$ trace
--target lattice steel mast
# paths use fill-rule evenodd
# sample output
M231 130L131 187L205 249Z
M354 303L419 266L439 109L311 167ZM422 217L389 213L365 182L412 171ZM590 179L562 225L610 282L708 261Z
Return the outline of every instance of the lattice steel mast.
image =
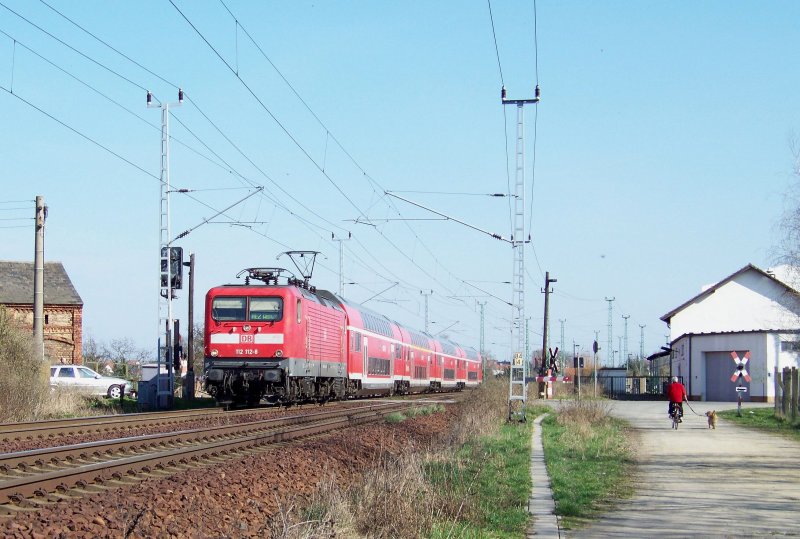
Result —
M513 357L510 372L509 403L509 420L515 419L525 421L525 407L527 400L527 386L526 382L528 358L523 358L522 353L525 349L525 336L523 326L525 319L525 291L524 248L526 241L524 232L525 220L525 165L524 142L524 105L538 103L540 99L540 90L537 84L535 91L535 97L531 99L508 99L504 85L501 91L501 101L503 105L512 105L516 107L517 113L516 139L515 181L513 212L513 230L511 241L513 255L511 344Z

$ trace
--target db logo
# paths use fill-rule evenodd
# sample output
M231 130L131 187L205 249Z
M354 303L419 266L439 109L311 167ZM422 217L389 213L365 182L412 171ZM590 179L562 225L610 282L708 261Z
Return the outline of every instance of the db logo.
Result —
M240 334L240 343L244 344L247 343L254 343L254 335L242 334Z

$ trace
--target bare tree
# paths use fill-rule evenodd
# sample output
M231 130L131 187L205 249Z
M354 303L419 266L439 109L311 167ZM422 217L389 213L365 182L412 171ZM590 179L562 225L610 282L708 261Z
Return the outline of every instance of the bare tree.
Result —
M193 350L194 364L194 370L197 376L203 373L204 354L204 340L203 336L204 328L203 324L197 323L194 326L193 338L191 345Z
M796 183L785 196L783 216L779 222L781 234L781 242L775 257L778 261L796 267L800 267L800 183ZM793 159L793 175L800 180L800 144L795 136L789 140Z

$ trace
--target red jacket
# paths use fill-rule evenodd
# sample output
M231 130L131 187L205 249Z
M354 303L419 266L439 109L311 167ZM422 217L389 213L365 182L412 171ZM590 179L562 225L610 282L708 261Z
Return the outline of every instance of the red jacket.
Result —
M681 403L684 399L688 400L685 387L682 383L678 382L672 382L667 389L667 395L670 402L674 402Z

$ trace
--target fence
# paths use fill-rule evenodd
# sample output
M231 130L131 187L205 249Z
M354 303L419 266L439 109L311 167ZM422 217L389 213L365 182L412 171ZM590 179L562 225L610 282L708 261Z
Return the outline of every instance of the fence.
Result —
M666 398L666 390L671 380L670 376L645 376L611 377L597 376L597 390L598 396L603 395L611 398L623 400L662 400ZM594 376L582 376L580 380L582 395L594 395ZM577 390L577 382L575 392Z
M780 417L789 418L793 422L797 420L798 414L798 394L800 390L800 386L798 378L798 370L795 366L791 368L785 367L781 373L776 366L774 370L775 390L775 416Z

